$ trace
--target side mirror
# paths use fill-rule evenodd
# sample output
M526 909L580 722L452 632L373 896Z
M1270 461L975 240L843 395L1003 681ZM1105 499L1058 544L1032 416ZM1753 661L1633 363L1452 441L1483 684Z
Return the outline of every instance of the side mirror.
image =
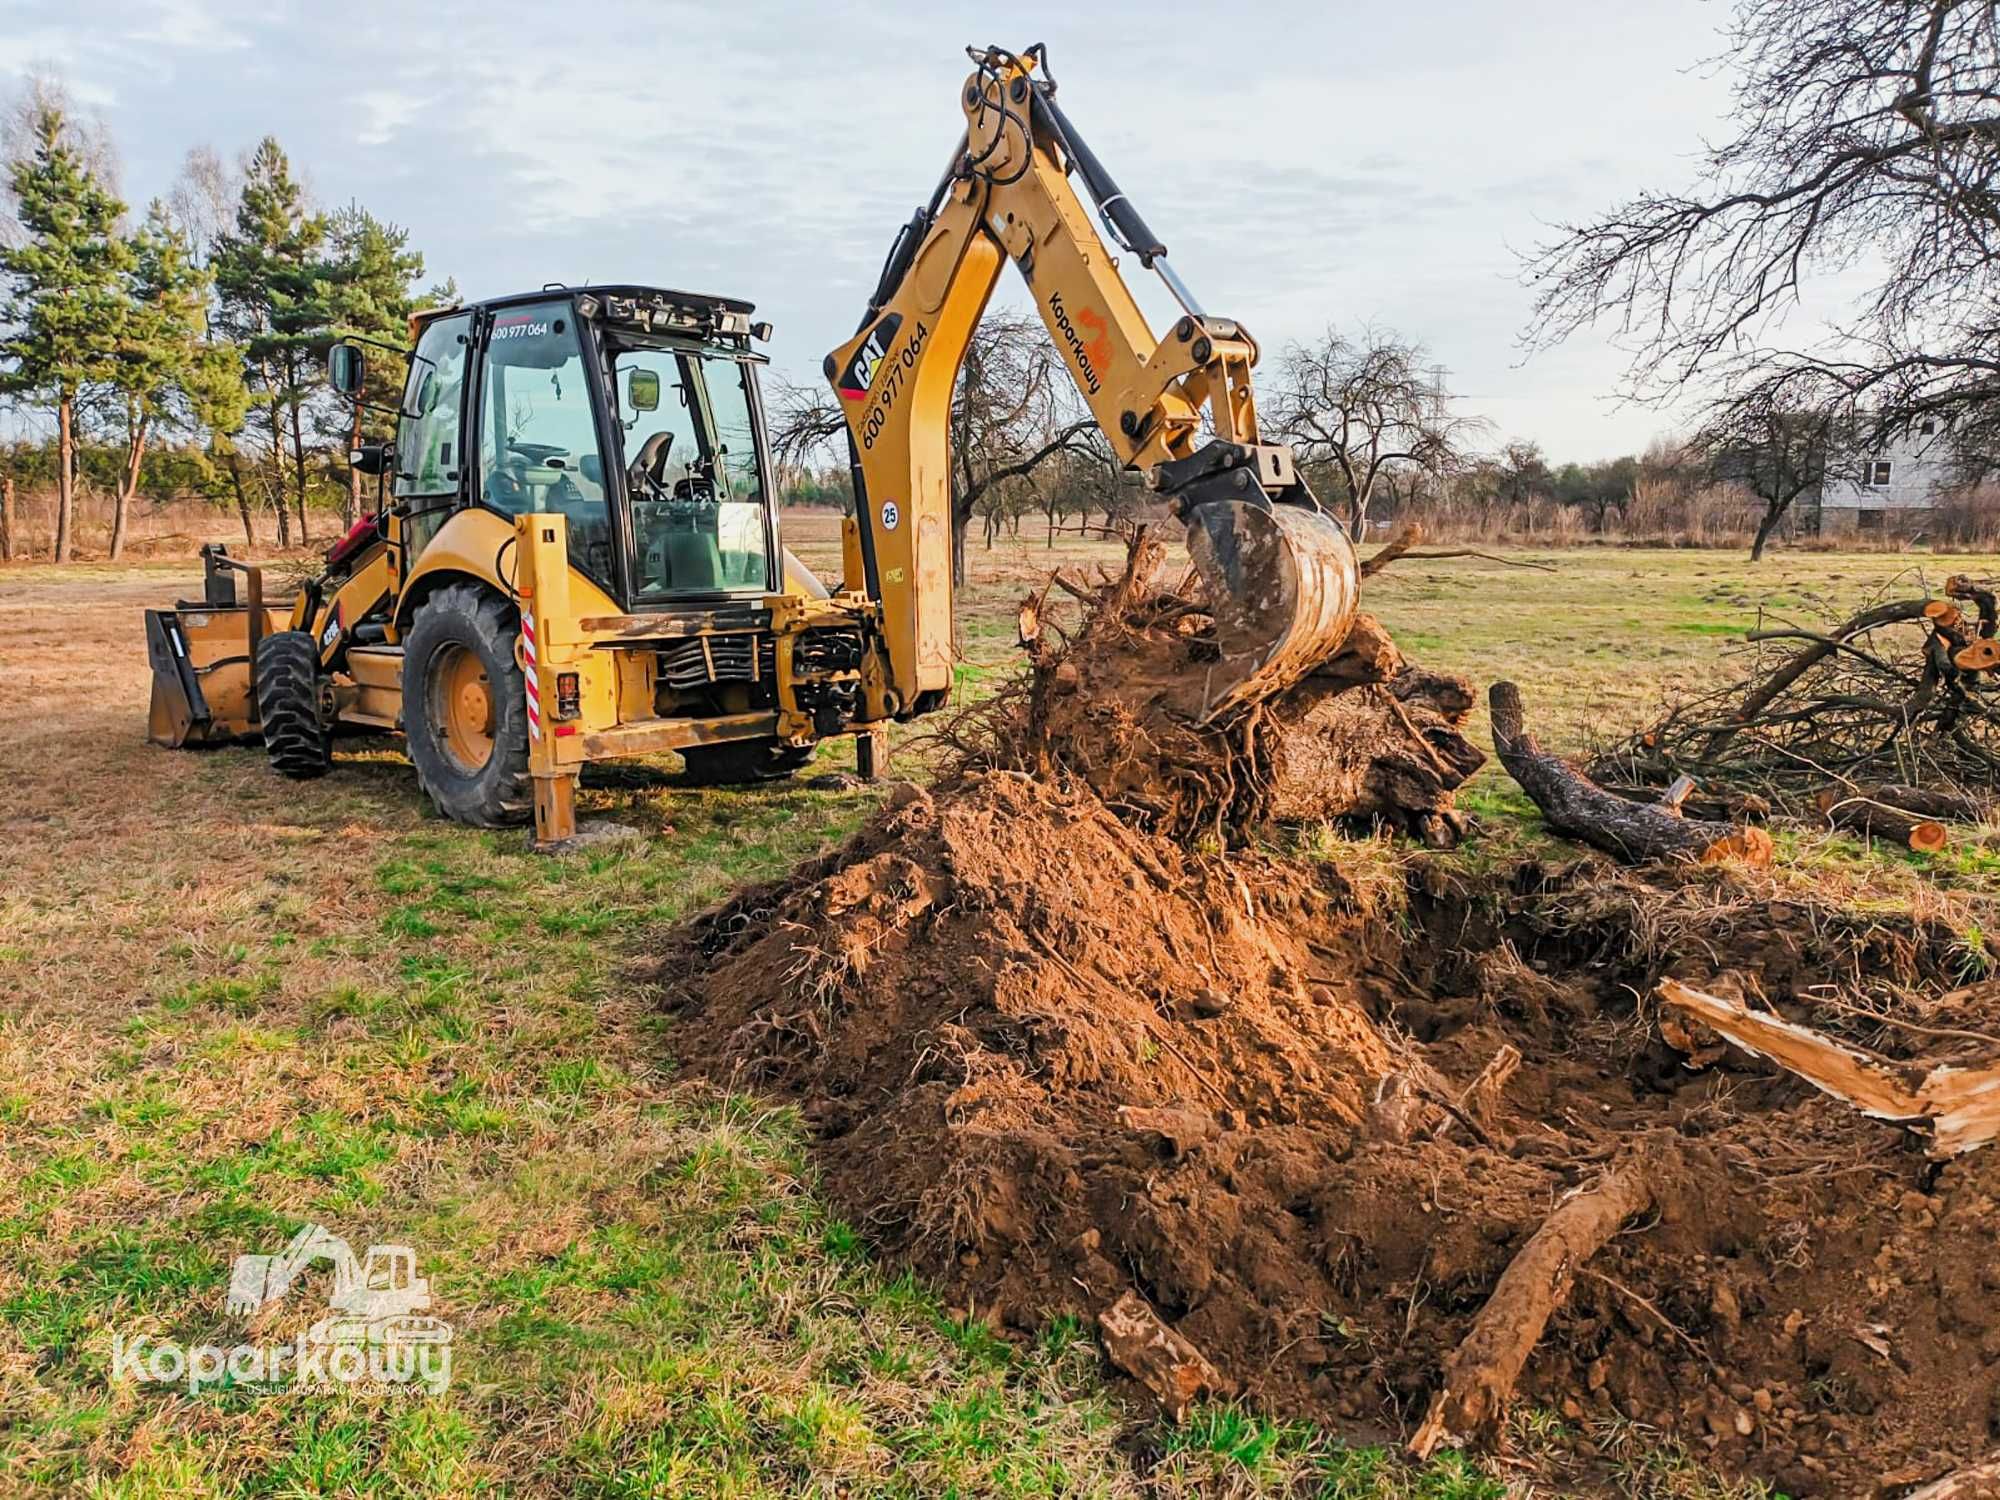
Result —
M767 342L771 339L773 332L773 325L767 321L759 321L749 324L749 332L751 337L761 342Z
M653 370L634 368L628 372L628 403L634 412L651 412L658 409L660 401L661 383L659 374Z
M350 451L350 466L358 472L370 476L379 476L385 472L390 452L389 445L382 443L365 443Z
M358 396L363 387L365 376L365 362L361 350L352 344L343 342L332 345L327 354L327 373L329 384L337 393L350 398Z

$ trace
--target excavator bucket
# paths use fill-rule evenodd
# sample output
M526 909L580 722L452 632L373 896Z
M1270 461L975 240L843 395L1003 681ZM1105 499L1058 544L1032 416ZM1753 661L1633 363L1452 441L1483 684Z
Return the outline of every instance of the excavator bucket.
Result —
M1204 720L1283 692L1337 652L1346 639L1358 605L1358 566L1352 542L1338 521L1323 512L1294 505L1263 506L1241 501L1215 501L1195 507L1189 522L1189 553L1211 600L1220 655L1204 686Z

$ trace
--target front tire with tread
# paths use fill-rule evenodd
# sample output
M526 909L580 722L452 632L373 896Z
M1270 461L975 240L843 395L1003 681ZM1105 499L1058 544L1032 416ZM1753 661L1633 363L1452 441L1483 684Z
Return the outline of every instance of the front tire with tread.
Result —
M262 638L255 655L257 709L267 755L273 768L289 780L310 780L326 775L331 768L332 726L323 719L318 647L314 635L304 631L282 631Z
M408 750L424 791L448 819L473 826L500 827L528 822L533 810L523 673L514 652L520 624L513 606L492 591L470 583L443 586L420 606L404 642L403 717ZM491 749L483 765L469 769L449 746L446 726L435 721L432 678L457 651L477 656L491 703Z

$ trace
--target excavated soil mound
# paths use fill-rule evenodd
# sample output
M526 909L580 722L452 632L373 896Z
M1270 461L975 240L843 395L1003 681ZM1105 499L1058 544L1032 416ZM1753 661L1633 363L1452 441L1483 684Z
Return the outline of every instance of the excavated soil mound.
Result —
M827 1194L883 1248L1002 1330L1027 1332L1065 1313L1095 1320L1133 1291L1215 1368L1213 1389L1379 1439L1416 1428L1449 1360L1510 1263L1559 1203L1614 1170L1645 1176L1648 1207L1582 1265L1564 1267L1564 1297L1521 1378L1517 1403L1556 1415L1534 1438L1571 1492L1607 1489L1608 1459L1669 1432L1721 1466L1773 1478L1793 1495L1899 1493L1983 1455L2000 1434L1994 1370L2000 1358L2000 1160L1992 1151L1930 1164L1905 1136L1740 1056L1690 1070L1635 1002L1664 964L1633 915L1684 900L1663 886L1617 910L1603 865L1530 872L1515 890L1432 875L1380 909L1331 862L1201 854L1131 828L1090 791L996 771L927 794L908 787L846 847L777 885L746 892L683 929L656 967L679 1020L675 1051L697 1073L795 1099L817 1140ZM1780 935L1736 912L1738 937L1705 957L1777 1002L1803 993L1840 932L1814 915ZM1522 1060L1499 1088L1474 1086L1511 1048Z

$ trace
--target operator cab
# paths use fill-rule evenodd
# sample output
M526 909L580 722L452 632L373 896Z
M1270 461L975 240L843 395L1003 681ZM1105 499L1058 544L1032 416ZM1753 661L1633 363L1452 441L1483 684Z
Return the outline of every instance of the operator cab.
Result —
M765 360L749 348L770 326L751 322L748 302L650 287L616 286L522 294L421 316L400 413L393 482L414 554L435 535L446 514L474 504L510 517L529 512L565 515L571 563L635 613L729 595L763 595L780 587L779 549L757 368Z

